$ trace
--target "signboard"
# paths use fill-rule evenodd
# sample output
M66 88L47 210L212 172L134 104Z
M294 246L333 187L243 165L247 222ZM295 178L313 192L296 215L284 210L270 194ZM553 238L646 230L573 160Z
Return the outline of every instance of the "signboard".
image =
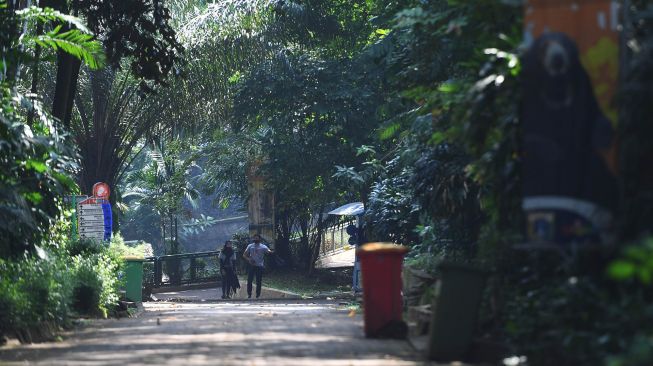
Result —
M93 188L94 196L81 201L77 203L77 226L80 239L91 239L101 241L107 241L111 239L112 229L112 215L111 206L108 200L109 194L109 187L104 183L96 183Z
M88 198L88 196L82 195L74 195L70 196L65 196L64 201L68 207L72 210L73 213L71 219L71 239L76 240L79 236L78 223L77 210L78 204Z
M90 198L79 203L77 207L77 222L79 234L81 239L110 240L111 236L112 224L111 207L108 201L92 198Z

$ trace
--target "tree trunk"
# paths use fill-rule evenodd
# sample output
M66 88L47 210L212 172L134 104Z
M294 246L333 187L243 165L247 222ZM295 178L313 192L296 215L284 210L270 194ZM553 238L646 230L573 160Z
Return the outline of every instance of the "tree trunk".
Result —
M178 242L177 241L176 234L174 230L174 222L173 215L169 214L170 225L171 247L171 254L179 254Z
M301 233L300 240L300 244L298 252L298 256L302 266L304 270L308 271L308 267L310 266L310 250L309 245L310 237L310 218L304 217L299 217L298 222Z
M311 240L310 253L310 257L308 269L308 275L312 274L315 268L315 264L319 255L319 251L322 243L322 238L324 231L324 223L323 214L324 208L320 207L318 215L316 228Z
M293 262L290 247L290 239L292 232L293 222L294 220L286 209L278 212L276 216L277 223L276 228L277 238L275 244L276 253L286 262L288 266L292 266Z
M77 81L81 64L77 58L62 51L59 51L57 57L58 62L56 82L54 98L52 110L52 115L60 120L66 129L70 129L70 122L74 97L76 91Z
M164 217L161 214L160 217L160 221L162 237L161 242L161 248L163 249L163 253L165 254L169 254L167 251L165 239L165 234L166 234Z
M70 126L70 122L73 104L81 62L75 57L60 50L57 55L57 72L54 99L52 110L52 115L60 120L65 128L68 130ZM65 0L41 0L41 7L49 7L64 13L68 12L67 4ZM62 32L70 30L70 26L64 25Z
M35 47L35 54L33 64L32 81L30 91L32 95L36 95L38 91L38 84L40 69L40 63L41 47L37 44ZM32 127L35 113L35 109L31 109L28 113L27 122L28 126ZM42 23L38 23L36 30L36 36L41 35L43 31L43 27Z
M178 234L178 218L175 214L174 219L174 227L175 245L177 252L178 253L179 253L179 249Z

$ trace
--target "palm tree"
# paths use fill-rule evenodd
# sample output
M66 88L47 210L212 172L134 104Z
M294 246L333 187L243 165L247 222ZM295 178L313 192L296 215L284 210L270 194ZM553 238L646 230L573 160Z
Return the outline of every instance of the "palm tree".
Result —
M183 151L189 144L158 139L150 142L147 153L150 161L143 169L132 171L125 178L126 190L122 197L135 211L145 206L152 209L158 214L163 248L167 254L177 254L181 252L181 248L179 240L179 231L180 221L185 211L184 202L190 204L192 208L197 208L200 194L188 177L198 156L193 152L188 153Z

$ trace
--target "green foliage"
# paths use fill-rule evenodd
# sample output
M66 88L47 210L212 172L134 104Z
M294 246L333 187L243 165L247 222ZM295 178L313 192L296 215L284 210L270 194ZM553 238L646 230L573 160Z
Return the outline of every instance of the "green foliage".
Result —
M72 306L77 311L86 314L98 315L106 317L109 311L117 304L120 285L118 274L122 261L121 257L117 256L115 252L105 248L101 253L97 253L84 256L80 255L72 257L71 270L73 278L73 287Z
M69 303L72 292L72 277L68 270L68 264L62 258L53 256L47 259L33 257L20 261L0 260L0 334L6 335L19 330L38 326L45 322L62 325L66 323L70 315Z
M33 6L28 8L17 11L16 14L25 21L35 20L41 23L46 23L55 22L63 24L72 24L77 28L70 30L63 30L63 25L58 25L44 34L31 35L27 35L20 40L22 44L32 47L36 45L54 50L61 50L76 57L81 60L91 68L95 70L103 67L105 63L105 55L101 44L97 42L92 32L77 18L49 8L40 8Z
M479 258L491 266L505 266L506 250L511 244L519 241L523 226L520 177L521 130L519 118L520 84L519 77L520 63L516 54L495 49L487 49L483 52L491 58L483 67L480 75L481 79L474 83L469 94L461 104L459 122L447 131L450 136L463 142L472 159L466 169L473 182L478 186L481 205L486 218L479 240L479 244L481 252Z
M182 226L182 233L186 233L184 226L189 230L202 230L214 223L214 219L204 217L203 220L186 220L187 214L186 204L196 208L199 193L189 178L192 169L197 167L195 162L199 157L197 150L187 141L165 141L161 139L152 144L147 151L149 160L142 169L136 169L130 172L125 178L125 185L122 197L136 216L132 216L136 220L141 220L143 212L155 213L161 235L161 246L165 248L165 254L175 254L181 251L179 240L179 226ZM170 245L163 245L169 237Z
M620 111L618 127L619 147L618 163L622 190L621 195L622 201L619 224L620 236L629 241L638 240L641 235L651 235L653 226L653 174L646 163L653 158L653 148L649 140L653 133L653 126L650 122L650 117L653 110L650 102L653 97L653 90L650 82L653 78L653 16L651 12L652 2L645 0L633 1L627 17L630 21L625 24L628 30L629 38L624 44L629 45L630 61L622 64L624 78L619 92L618 101Z
M100 45L95 41L93 34L86 34L82 33L77 30L72 30L61 32L62 26L57 27L43 35L39 35L33 38L35 43L43 47L49 47L55 50L61 50L83 60L92 69L98 69L103 66L104 52Z
M77 239L69 242L66 247L68 253L71 257L82 256L86 256L101 253L103 249L106 244L100 241L93 239Z
M0 259L0 335L20 335L23 340L30 340L30 334L38 334L38 329L46 324L53 328L69 326L70 318L79 314L98 316L105 316L116 306L120 286L119 275L122 264L122 252L114 245L92 241L70 241L68 237L70 232L70 212L64 212L53 225L49 235L42 241L37 255L26 255L20 258L10 259Z
M638 281L634 274L625 278L615 264L637 256L640 263L650 260L651 254L648 240L638 247L644 251L634 251L632 246L625 249L623 259L611 260L612 254L593 249L578 252L562 261L557 252L523 252L512 271L504 271L506 298L503 315L505 323L501 333L520 354L527 356L529 365L554 365L605 364L609 365L632 364L637 365L650 363L651 347L645 340L650 337L653 324L653 308L650 304L652 293L650 287Z
M46 236L59 213L62 195L74 189L74 184L69 175L75 166L73 161L75 154L54 120L44 110L37 100L29 99L18 91L16 77L21 61L30 58L25 46L39 45L73 53L98 67L101 63L99 46L90 39L90 35L82 33L86 28L61 34L56 22L81 23L76 19L48 9L29 8L19 12L7 7L6 1L0 1L0 21L3 25L1 44L2 73L0 77L0 170L0 258L20 258L25 253L33 253ZM29 34L19 34L18 23L36 21L47 24L55 22L55 30L42 37L49 37L49 42ZM31 127L25 123L28 112L38 115L38 119ZM16 27L11 30L4 27Z
M63 193L73 188L72 181L67 175L73 165L71 157L73 153L53 126L39 125L31 128L21 122L22 117L19 113L19 106L13 103L23 98L9 89L2 88L0 103L0 140L3 146L0 164L0 258L19 257L26 251L31 252L46 234L60 208L60 198Z
M627 281L637 281L646 286L650 285L653 280L653 237L649 237L638 244L629 246L624 248L622 256L611 263L607 270L610 277L616 280Z
M127 245L124 240L120 233L114 233L111 239L110 246L112 255L117 258L130 257L145 257L153 255L151 246L147 242L140 241L135 245Z
M74 10L84 15L90 29L97 34L101 34L102 46L106 50L108 62L115 68L119 68L122 59L128 59L130 69L134 76L141 80L141 90L152 91L153 85L165 85L167 77L173 74L178 74L184 47L176 40L176 34L170 23L171 13L163 2L148 0L126 0L120 3L98 0L79 0L72 3Z
M624 288L619 291L612 290L603 283L589 276L578 277L572 276L567 278L555 277L560 281L553 281L549 278L536 286L521 283L505 310L508 317L506 326L507 336L520 352L528 357L529 364L538 365L598 365L611 355L625 352L629 348L634 335L653 326L651 316L653 309L646 298L640 291Z

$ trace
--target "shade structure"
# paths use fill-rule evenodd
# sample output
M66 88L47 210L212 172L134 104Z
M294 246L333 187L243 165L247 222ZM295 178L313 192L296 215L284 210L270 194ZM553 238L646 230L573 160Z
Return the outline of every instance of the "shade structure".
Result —
M333 215L349 216L353 216L362 215L364 212L364 206L362 202L352 202L354 203L349 203L339 207L327 213Z

